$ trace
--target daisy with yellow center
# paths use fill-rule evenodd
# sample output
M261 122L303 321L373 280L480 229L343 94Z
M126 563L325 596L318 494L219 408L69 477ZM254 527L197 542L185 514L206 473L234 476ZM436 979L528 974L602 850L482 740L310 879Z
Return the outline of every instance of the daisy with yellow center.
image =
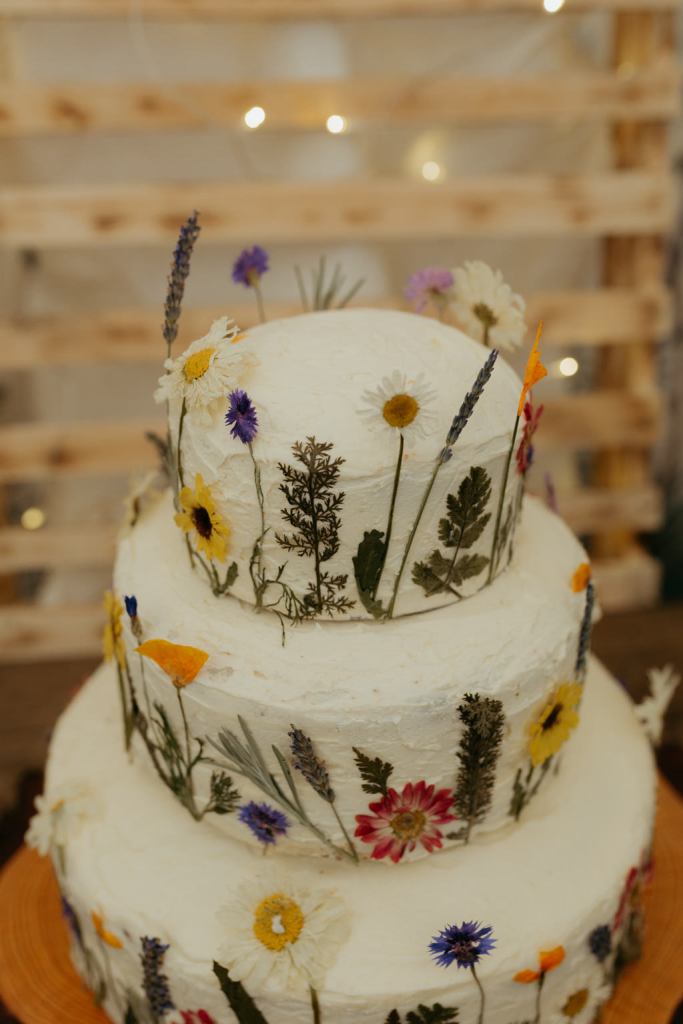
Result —
M426 384L422 375L410 383L404 374L394 371L392 375L383 379L380 386L374 391L364 392L361 414L369 425L380 424L387 430L398 434L399 442L386 530L381 534L374 530L376 551L372 553L373 570L369 575L356 563L356 578L363 578L364 586L359 585L359 595L364 606L376 617L381 617L384 613L381 602L376 598L385 564L392 534L394 515L406 442L418 436L427 436L435 426L436 418L431 408L436 396ZM362 555L360 550L355 563Z
M224 562L227 557L230 528L217 510L210 488L205 484L201 474L196 474L194 489L186 486L181 489L179 496L180 511L175 516L175 522L193 541L196 549L206 555L210 561Z
M166 373L159 379L159 386L155 394L155 400L159 403L179 403L184 405L188 413L195 414L204 422L209 422L219 403L225 403L227 394L242 382L247 369L255 361L246 353L243 345L233 345L232 342L243 338L234 322L226 316L213 323L207 335L195 341L178 358L165 360Z
M532 724L529 733L529 753L534 768L544 764L559 751L579 722L578 710L582 696L583 688L579 682L566 682L559 685L554 693Z
M324 982L325 977L349 931L344 903L330 891L314 891L274 876L256 880L241 887L232 904L222 909L218 915L225 934L225 949L221 959L234 979L243 982L250 992L311 990L312 999L317 1000L315 992Z
M463 266L453 270L453 280L452 299L454 312L461 327L473 337L480 337L484 345L499 349L514 350L520 346L526 332L524 299L512 291L499 270L494 270L482 261L467 261Z
M36 812L30 820L25 842L43 857L55 850L61 861L69 840L76 836L85 822L97 814L97 804L91 792L81 783L69 783L53 789L35 799Z

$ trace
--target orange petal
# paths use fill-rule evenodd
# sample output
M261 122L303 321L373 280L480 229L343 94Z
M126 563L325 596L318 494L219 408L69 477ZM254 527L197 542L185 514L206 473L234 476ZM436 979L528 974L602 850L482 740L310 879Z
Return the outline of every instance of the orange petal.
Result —
M103 942L112 948L118 949L123 948L123 943L116 935L105 928L103 919L101 915L94 911L91 915L92 920L96 933Z
M539 346L543 329L543 322L541 321L538 326L534 344L529 355L524 375L523 384L518 405L517 415L521 416L528 393L534 385L546 376L548 371L542 364L539 350Z
M171 679L175 686L183 687L192 682L208 659L208 653L200 649L190 646L176 644L162 639L152 639L145 642L136 648L137 652L153 660Z
M571 588L574 593L578 593L585 590L591 577L591 565L587 562L583 562L576 569L572 576L571 583Z
M565 951L563 946L559 946L547 951L540 951L539 956L540 971L546 973L558 967L563 961L565 957Z
M514 976L513 981L524 984L529 984L537 981L540 976L539 972L527 969L519 972Z

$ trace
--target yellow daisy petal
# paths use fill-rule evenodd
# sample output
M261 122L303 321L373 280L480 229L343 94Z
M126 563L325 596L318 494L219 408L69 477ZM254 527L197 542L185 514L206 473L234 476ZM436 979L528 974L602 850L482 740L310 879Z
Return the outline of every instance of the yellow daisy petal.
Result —
M121 939L105 927L103 917L94 910L91 915L93 925L98 936L105 944L114 949L119 949L123 948L123 943Z
M571 682L561 684L543 708L540 714L531 725L529 733L529 753L533 765L538 766L543 764L558 752L579 722L578 707L580 703L583 689L580 683Z

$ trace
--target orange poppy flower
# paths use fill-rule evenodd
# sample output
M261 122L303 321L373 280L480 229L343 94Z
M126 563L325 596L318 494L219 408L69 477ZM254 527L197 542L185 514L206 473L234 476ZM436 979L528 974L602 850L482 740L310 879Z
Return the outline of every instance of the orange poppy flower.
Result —
M539 952L539 969L535 971L530 969L526 969L519 972L513 978L514 981L522 984L528 984L536 982L543 976L553 970L561 964L565 957L565 951L563 946L559 946L549 950Z
M103 916L93 910L91 914L92 923L99 938L107 945L112 948L117 949L123 948L123 942L114 934L105 927Z
M582 562L577 568L572 575L571 584L571 588L574 593L579 593L585 590L591 578L591 565L587 562Z
M204 651L195 647L177 644L161 639L152 639L145 642L136 648L137 652L153 660L170 678L174 686L180 689L192 682L208 659L209 655Z
M539 346L543 328L543 322L541 321L538 326L535 340L526 365L522 388L518 405L517 416L521 416L523 411L527 396L532 387L545 377L548 372L541 362L541 355L539 351Z

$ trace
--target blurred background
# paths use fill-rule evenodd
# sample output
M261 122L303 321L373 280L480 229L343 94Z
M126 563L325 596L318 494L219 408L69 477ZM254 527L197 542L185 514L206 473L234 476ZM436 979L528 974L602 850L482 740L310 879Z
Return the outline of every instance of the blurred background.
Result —
M241 248L258 242L270 251L272 268L262 283L269 318L299 309L294 263L308 273L322 254L365 282L353 304L407 306L402 294L409 274L427 265L456 266L465 259L485 259L528 299L528 324L543 316L549 381L542 386L546 410L530 485L539 495L553 489L559 508L592 552L604 618L595 632L595 649L635 696L642 694L650 665L683 664L683 280L679 211L682 145L677 0L356 0L0 0L0 799L6 852L18 839L56 715L99 658L102 592L108 585L116 531L131 478L155 463L155 453L143 435L160 421L151 397L164 354L160 328L167 270L178 226L196 206L204 224L187 292L179 346L204 333L214 314L231 313L243 327L255 321L254 297L230 281L231 264ZM661 765L680 780L683 706L680 696L670 713Z

